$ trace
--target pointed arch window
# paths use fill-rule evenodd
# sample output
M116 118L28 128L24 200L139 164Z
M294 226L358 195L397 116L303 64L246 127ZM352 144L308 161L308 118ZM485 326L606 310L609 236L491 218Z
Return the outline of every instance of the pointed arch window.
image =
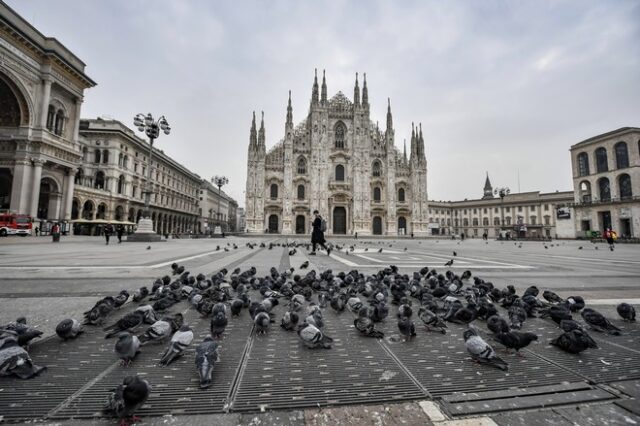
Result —
M344 166L339 164L339 165L336 166L335 171L335 180L338 181L344 181L345 179L345 177Z
M379 161L375 161L372 166L372 173L373 177L380 177L381 175L381 165Z
M580 177L589 175L589 162L587 153L582 152L578 154L577 158L578 162L578 171Z
M629 162L627 144L624 142L618 142L615 146L616 165L618 169L625 168L629 167Z
M275 184L271 184L270 189L270 198L273 199L277 199L278 197L278 185L274 183Z
M336 124L335 129L335 148L341 148L339 149L345 148L346 127L344 123L340 121Z
M304 200L305 198L305 186L303 185L298 185L297 190L297 198L300 200Z
M375 187L373 191L373 200L376 202L380 202L381 200L381 191L380 187Z
M297 168L297 173L300 174L306 174L306 162L304 158L302 157L298 159Z
M608 165L607 152L605 148L603 147L599 147L601 148L596 149L595 153L596 161L596 165L597 173L605 172L608 171Z
M401 202L405 202L405 192L404 188L400 188L398 191L398 201Z

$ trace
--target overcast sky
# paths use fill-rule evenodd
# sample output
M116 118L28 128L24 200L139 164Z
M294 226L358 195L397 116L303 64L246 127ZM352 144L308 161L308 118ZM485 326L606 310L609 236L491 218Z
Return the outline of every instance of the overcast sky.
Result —
M224 173L231 181L226 190L244 206L247 149L252 110L264 110L268 149L283 137L288 89L292 91L294 121L297 125L308 112L314 68L326 69L329 97L340 90L351 99L355 72L367 73L372 119L384 126L387 96L391 98L397 146L401 147L404 138L410 138L411 122L422 122L426 145L429 199L452 200L481 197L486 170L495 186L508 186L514 191L527 191L572 190L569 146L584 139L624 126L640 126L640 1L344 1L48 0L8 0L8 4L46 35L57 38L87 64L86 73L99 84L85 93L83 117L111 116L132 127L132 116L139 112L167 115L173 134L159 137L158 147L203 178Z

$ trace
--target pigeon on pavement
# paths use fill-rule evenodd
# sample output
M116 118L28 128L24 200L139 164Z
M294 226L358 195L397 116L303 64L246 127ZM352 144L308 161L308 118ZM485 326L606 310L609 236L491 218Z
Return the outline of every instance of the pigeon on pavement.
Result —
M219 311L211 318L210 324L211 334L213 338L220 339L224 333L225 330L228 323L228 320L226 316L224 311Z
M168 346L160 361L160 365L169 365L176 359L181 356L185 349L192 343L194 336L192 329L188 325L184 324L179 330L174 333Z
M200 379L200 388L204 389L210 387L212 384L212 374L215 364L220 359L218 350L219 346L213 339L211 336L207 336L196 349L195 363Z
M81 323L74 319L69 318L61 321L56 327L56 334L65 341L76 337L83 332L83 328Z
M526 347L533 341L537 341L539 337L535 334L530 332L521 332L512 331L506 332L498 333L494 336L495 340L504 345L508 349L516 349L516 354L520 354L519 350Z
M133 335L128 332L120 332L118 335L118 339L115 344L115 351L120 359L123 366L129 366L133 360L137 355L140 351L140 341L137 336Z
M586 308L582 310L581 315L585 322L594 330L600 332L606 333L612 335L620 335L620 329L615 326L600 313L592 308Z
M559 348L566 352L577 354L589 348L597 349L598 347L595 341L585 332L579 329L574 329L573 331L565 332L557 338L551 341L550 344Z
M131 417L132 422L136 422L141 419L134 414L147 400L151 390L149 383L145 380L137 376L128 376L124 378L123 383L116 388L112 390L103 409L104 414L109 414L120 419L122 425L128 425L126 418Z
M19 345L17 335L14 331L8 330L0 331L0 377L5 376L15 376L21 379L28 379L36 376L47 369L34 364L27 351Z
M635 322L636 312L635 313L635 308L631 305L627 303L620 303L616 308L618 313L623 320L631 322Z
M495 367L504 371L508 371L508 364L498 356L490 345L479 336L475 330L470 328L466 330L463 334L466 349L474 361Z
M321 348L330 349L333 339L327 336L319 329L313 325L309 324L302 327L298 330L298 334L300 339L305 346L312 349L317 348Z
M368 317L369 309L366 307L362 307L358 313L358 318L354 319L354 324L355 328L359 331L361 335L368 337L378 338L379 339L384 337L384 333L375 329L374 322Z

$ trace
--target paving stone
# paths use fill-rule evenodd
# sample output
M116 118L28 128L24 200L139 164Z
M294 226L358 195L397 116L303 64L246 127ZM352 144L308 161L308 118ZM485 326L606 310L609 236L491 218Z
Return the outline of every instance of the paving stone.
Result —
M545 410L543 411L531 411L511 412L493 415L490 417L500 426L528 426L532 425L541 426L572 426L574 424L561 415L551 410Z
M581 406L574 408L555 409L559 413L576 424L581 426L624 425L640 425L640 416L634 414L629 411L614 404L607 404L603 405Z

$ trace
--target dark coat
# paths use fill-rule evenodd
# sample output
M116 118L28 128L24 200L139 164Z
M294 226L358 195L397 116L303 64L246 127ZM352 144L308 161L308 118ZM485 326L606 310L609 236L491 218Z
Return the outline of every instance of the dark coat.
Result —
M322 223L322 217L318 217L313 220L312 225L313 228L311 242L314 243L320 244L324 244L325 241L324 234L321 229Z

